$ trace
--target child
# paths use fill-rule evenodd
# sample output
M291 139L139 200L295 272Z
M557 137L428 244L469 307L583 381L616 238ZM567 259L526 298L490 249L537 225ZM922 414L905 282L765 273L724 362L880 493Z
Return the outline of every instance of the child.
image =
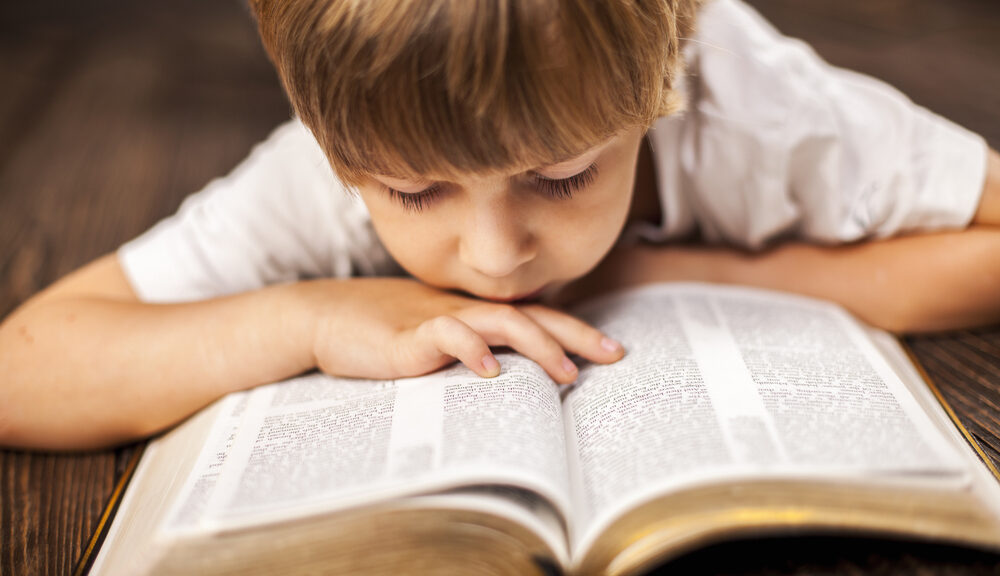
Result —
M622 346L559 309L558 305L603 290L656 280L735 281L837 300L869 322L897 331L942 329L1000 320L1000 162L979 137L912 104L885 84L825 65L803 44L782 37L739 0L645 2L565 0L253 0L262 36L299 118L277 129L237 170L187 200L178 213L120 249L68 276L21 306L0 327L0 444L42 448L79 448L111 445L159 432L227 393L317 368L341 376L391 378L423 374L457 360L484 377L501 371L489 347L506 345L539 363L557 383L572 383L577 372L567 353L604 364L623 356ZM704 246L676 245L697 232Z

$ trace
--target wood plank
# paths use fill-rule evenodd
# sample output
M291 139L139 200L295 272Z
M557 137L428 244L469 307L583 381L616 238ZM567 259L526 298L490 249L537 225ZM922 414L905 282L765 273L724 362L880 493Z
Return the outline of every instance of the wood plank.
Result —
M78 5L50 1L0 4L0 69L4 70L5 86L0 92L0 281L0 315L6 316L20 302L66 273L121 244L175 210L182 198L230 169L276 125L288 117L289 108L258 41L246 10L238 2L173 1L169 3L98 0ZM75 454L0 451L0 574L70 574L99 521L105 505L132 449Z

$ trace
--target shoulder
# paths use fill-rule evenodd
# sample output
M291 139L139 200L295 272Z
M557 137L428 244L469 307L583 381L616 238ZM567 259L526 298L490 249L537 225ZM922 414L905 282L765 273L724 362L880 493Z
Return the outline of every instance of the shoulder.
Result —
M336 178L314 136L296 119L277 127L230 173L209 183L203 190L188 197L177 212L118 250L119 259L136 293L146 301L177 301L196 300L259 288L266 285L312 277L364 275L386 275L397 270L376 237L366 207Z
M738 0L711 0L702 8L696 33L686 46L685 55L689 71L689 105L701 114L727 121L744 124L755 130L786 125L795 111L811 105L816 84L827 72L825 64L805 42L784 36L751 7Z
M296 118L277 127L262 141L256 145L245 159L228 174L211 182L205 189L189 198L184 204L208 204L239 213L254 212L266 219L274 220L288 219L290 226L312 226L324 230L326 220L335 214L339 219L368 220L367 212L332 170L320 146L310 131Z
M367 208L357 195L337 177L312 132L297 117L274 129L267 139L257 145L245 161L228 176L218 181L219 191L217 204L243 224L257 223L255 236L272 250L287 253L292 261L294 252L314 254L311 260L319 262L304 269L305 276L348 276L354 274L377 275L390 268L388 257L374 233Z
M232 175L237 181L241 172L251 172L255 182L268 184L281 183L299 184L294 188L308 190L320 187L326 189L335 188L340 189L344 188L331 169L320 146L309 130L296 118L276 127L266 139L255 146L245 161L235 169Z

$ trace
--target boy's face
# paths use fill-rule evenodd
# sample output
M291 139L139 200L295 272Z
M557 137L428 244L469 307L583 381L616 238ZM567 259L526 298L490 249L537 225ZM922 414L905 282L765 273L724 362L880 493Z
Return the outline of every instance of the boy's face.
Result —
M555 165L534 167L490 175L472 175L459 181L403 178L386 175L371 175L358 189L370 212L374 228L391 255L414 277L437 288L460 290L480 298L499 301L524 300L551 293L593 269L614 245L625 223L631 202L636 161L644 130L637 128L624 132L578 156Z

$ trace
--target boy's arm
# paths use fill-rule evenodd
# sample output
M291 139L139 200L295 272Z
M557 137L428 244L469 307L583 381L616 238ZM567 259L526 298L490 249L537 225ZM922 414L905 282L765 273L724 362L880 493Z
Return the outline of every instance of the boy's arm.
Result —
M23 305L0 325L0 444L34 448L75 448L108 445L145 436L169 426L226 393L301 372L312 365L311 323L302 306L291 306L293 285L200 303L173 305L149 305L138 302L114 255L104 257L65 278Z
M975 225L1000 227L1000 153L991 149L988 156L988 164L986 179L978 207L972 222Z
M577 288L572 300L586 293L651 282L697 280L741 284L794 292L838 302L869 323L897 332L916 332L963 328L1000 322L1000 155L990 150L988 174L972 226L965 230L915 235L837 246L825 246L795 242L784 243L762 253L747 253L720 247L669 246L635 246L620 249L609 257L585 287Z
M787 244L760 255L727 254L721 253L713 255L725 261L722 268L728 276L725 281L791 291L839 302L867 322L894 332L920 332L975 327L1000 322L1000 228L973 227L963 231L910 236L838 247L826 247L804 244Z
M971 227L967 230L908 236L836 247L825 247L802 244L783 245L760 255L718 256L732 261L722 269L733 275L729 281L794 291L840 302L867 321L895 332L920 332L981 326L1000 322L1000 154L990 149L985 183Z
M501 371L488 346L509 346L540 364L556 382L570 383L578 372L566 356L567 350L597 362L612 362L622 357L621 347L608 349L603 334L571 316L542 306L489 303L442 291L402 278L323 280L277 285L228 297L181 304L149 304L138 301L114 255L97 260L31 299L0 323L0 446L57 449L74 449L106 446L143 437L171 426L224 394L280 380L317 367L331 374L368 378L394 378L424 374L458 359L482 377L494 376Z
M761 253L746 253L727 248L694 246L634 246L620 249L608 257L616 262L613 267L601 267L616 280L601 279L576 290L566 300L573 301L595 292L660 281L705 281L746 285L793 292L837 302L868 323L896 332L916 332L964 328L1000 322L1000 228L975 226L967 230L900 237L841 246L827 246L790 242Z

